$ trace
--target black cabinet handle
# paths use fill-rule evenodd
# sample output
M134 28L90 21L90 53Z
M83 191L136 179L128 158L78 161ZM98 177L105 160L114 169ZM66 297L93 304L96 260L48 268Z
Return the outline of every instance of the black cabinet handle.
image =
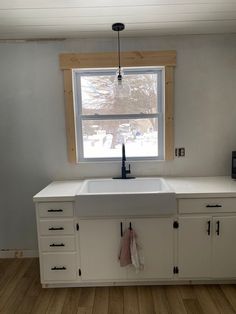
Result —
M211 223L210 219L207 223L208 227L207 228L207 234L210 235L211 229L210 231L211 227Z
M65 244L61 243L62 244L57 244L54 243L50 244L50 247L65 247Z
M132 230L132 223L130 221L129 226L129 230Z
M47 230L53 231L60 230L64 230L64 228L62 227L51 227Z
M209 204L205 206L208 208L220 208L223 206L219 204L211 205Z
M216 233L219 237L220 231L220 223L219 219L216 223Z
M62 266L64 267L57 267L55 266L50 269L52 270L66 270L66 267Z
M63 209L48 209L48 212L63 212Z
M122 238L123 236L123 224L124 223L120 222L120 234Z

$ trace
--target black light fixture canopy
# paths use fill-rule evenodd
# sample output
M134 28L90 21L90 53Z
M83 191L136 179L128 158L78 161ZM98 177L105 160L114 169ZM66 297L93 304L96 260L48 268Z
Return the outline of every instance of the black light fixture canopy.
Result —
M112 24L112 29L113 31L117 31L117 32L121 31L125 29L125 25L122 23L116 23Z
M121 85L122 79L121 69L120 58L120 39L119 32L125 29L125 25L122 23L116 23L112 24L112 30L117 32L118 34L118 76L117 74L118 83L120 83Z

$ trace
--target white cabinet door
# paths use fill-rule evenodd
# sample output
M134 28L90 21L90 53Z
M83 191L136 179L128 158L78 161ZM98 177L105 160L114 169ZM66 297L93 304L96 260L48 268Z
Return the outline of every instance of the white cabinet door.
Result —
M236 278L236 216L228 216L220 217L213 217L214 234L213 239L213 276L216 278Z
M99 280L106 281L126 279L126 269L121 267L119 263L118 257L120 245L121 235L120 225L121 221L117 219L89 219L87 220L80 220L79 223L81 267L82 280Z
M179 278L204 278L211 277L211 245L212 221L211 216L202 216L183 216L179 218L178 241L178 256Z
M127 220L127 227L129 226L129 222L131 222L132 226L136 233L138 242L141 246L142 250L142 254L144 258L144 270L137 273L136 272L133 267L129 267L128 272L128 279L152 279L167 278L165 279L172 278L173 274L173 243L174 239L173 230L173 219L169 218L142 218L138 219Z

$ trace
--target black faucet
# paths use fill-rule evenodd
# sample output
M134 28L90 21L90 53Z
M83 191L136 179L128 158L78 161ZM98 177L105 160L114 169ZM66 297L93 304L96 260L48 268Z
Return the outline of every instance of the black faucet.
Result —
M125 165L126 160L125 149L125 145L123 142L122 147L122 162L121 173L121 177L116 177L112 179L133 179L136 177L130 177L132 176L126 177L128 176L126 175L131 173L130 165L129 163L129 167L130 168L126 169L126 163Z
M129 169L127 171L125 163L126 161L125 149L125 145L123 142L122 147L122 161L121 174L121 178L123 179L127 179L127 176L126 175L131 173L130 167L130 163L129 165Z

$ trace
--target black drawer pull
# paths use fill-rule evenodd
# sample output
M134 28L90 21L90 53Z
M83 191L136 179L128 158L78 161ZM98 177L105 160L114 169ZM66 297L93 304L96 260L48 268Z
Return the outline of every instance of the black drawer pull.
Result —
M65 247L65 244L61 243L62 244L57 244L54 243L50 244L50 247Z
M216 224L216 233L219 237L220 231L220 221L217 221Z
M53 231L60 230L64 230L64 228L62 227L51 227L47 230Z
M220 208L223 206L218 204L213 205L209 205L209 204L205 206L208 208Z
M66 267L62 266L64 267L55 267L57 266L53 267L52 266L51 270L66 270Z
M63 209L48 209L48 212L63 212Z
M210 220L206 223L208 224L207 233L209 235L210 235L211 229L211 221Z

